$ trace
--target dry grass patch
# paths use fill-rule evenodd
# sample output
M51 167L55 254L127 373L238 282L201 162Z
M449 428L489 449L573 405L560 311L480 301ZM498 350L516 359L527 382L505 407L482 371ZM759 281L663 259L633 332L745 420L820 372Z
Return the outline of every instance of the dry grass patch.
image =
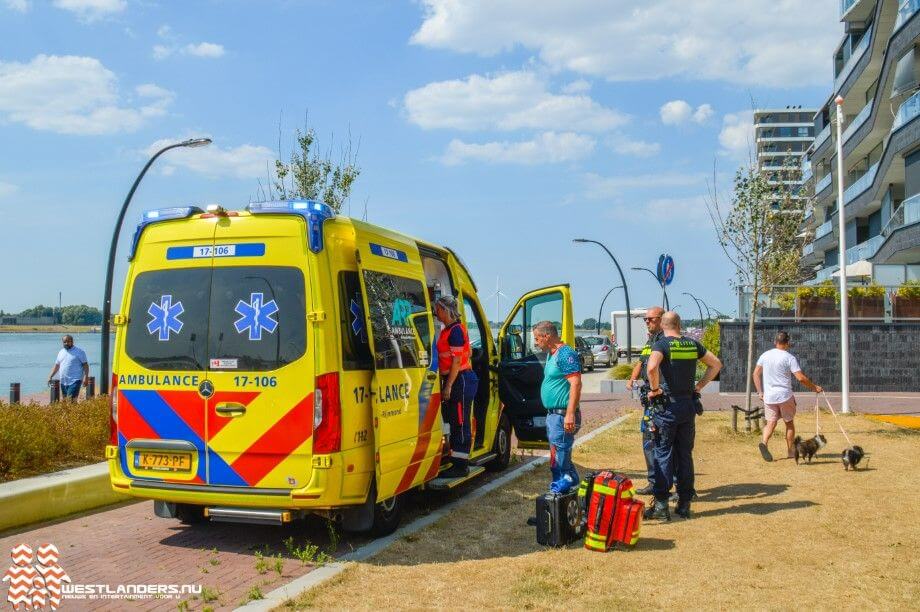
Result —
M104 460L104 449L109 436L109 405L107 397L97 397L90 400L77 402L63 402L46 406L33 403L11 405L0 402L0 482L21 478Z
M796 465L791 459L764 464L756 448L757 436L731 433L725 426L726 414L709 414L698 420L695 460L699 498L694 504L694 519L644 525L640 542L634 550L598 554L576 545L558 551L537 546L532 528L525 526L536 496L548 483L548 470L542 467L467 505L432 526L396 544L369 561L352 565L340 578L288 604L292 607L330 609L489 608L641 609L646 607L680 609L730 608L787 609L804 605L822 608L913 608L920 594L920 578L917 474L920 470L920 436L859 417L847 417L845 423L852 438L869 452L868 469L845 473L839 458L844 437L825 424L829 445L810 465ZM611 467L634 476L638 486L644 485L644 465L636 415L575 451L578 467ZM807 418L801 424L804 435L812 434ZM782 440L776 436L772 447L778 451Z

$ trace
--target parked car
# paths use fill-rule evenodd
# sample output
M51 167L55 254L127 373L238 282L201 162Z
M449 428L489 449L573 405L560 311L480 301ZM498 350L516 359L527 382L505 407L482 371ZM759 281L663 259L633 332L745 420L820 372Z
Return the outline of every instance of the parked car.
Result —
M595 367L602 365L609 367L617 364L618 359L615 347L608 336L601 336L594 335L581 337L591 348L593 354Z
M594 356L590 345L581 337L575 336L575 349L578 354L582 372L594 370Z

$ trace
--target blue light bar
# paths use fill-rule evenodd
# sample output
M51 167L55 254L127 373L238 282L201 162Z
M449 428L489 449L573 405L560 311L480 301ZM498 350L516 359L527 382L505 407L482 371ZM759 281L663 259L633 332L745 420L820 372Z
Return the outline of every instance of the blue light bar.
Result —
M309 246L314 253L320 253L324 247L322 227L325 221L335 217L335 211L329 205L319 201L309 200L283 200L281 201L253 202L246 207L251 214L295 214L303 217L307 224L307 231Z
M183 207L173 207L151 210L144 212L141 219L136 228L133 238L128 258L129 262L133 259L143 230L147 225L161 221L187 218L193 215L205 212L197 206L185 206Z

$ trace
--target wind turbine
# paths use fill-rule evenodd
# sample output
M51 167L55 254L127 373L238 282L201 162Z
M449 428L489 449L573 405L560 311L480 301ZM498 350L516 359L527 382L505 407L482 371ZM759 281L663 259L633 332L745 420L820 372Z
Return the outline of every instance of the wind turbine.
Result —
M492 300L494 297L496 300L496 315L495 322L498 324L501 320L501 311L500 302L503 297L507 299L508 296L500 290L500 277L496 276L496 291L492 294L486 298L486 301Z

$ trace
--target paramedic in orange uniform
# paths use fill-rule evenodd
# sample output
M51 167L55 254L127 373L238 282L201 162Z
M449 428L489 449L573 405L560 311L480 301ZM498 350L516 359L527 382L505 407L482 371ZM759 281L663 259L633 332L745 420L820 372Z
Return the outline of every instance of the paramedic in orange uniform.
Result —
M468 475L468 463L472 440L472 434L470 421L472 404L478 387L478 379L471 367L471 347L466 327L461 323L457 299L449 295L443 295L435 301L435 315L444 325L437 342L438 364L441 381L441 400L442 414L450 428L451 468L441 476L448 477L461 477Z

